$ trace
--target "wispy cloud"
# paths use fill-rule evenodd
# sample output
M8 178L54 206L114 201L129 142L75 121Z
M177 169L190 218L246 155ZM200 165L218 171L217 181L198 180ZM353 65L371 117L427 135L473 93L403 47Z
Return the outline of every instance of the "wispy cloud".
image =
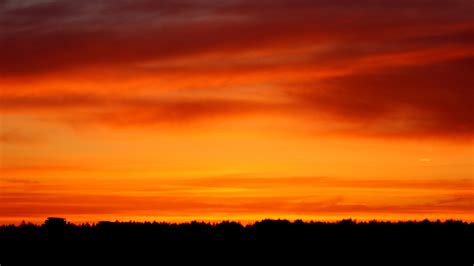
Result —
M472 82L467 71L472 70L474 21L469 11L474 8L470 1L430 1L398 1L396 5L389 1L359 1L356 5L350 1L231 1L139 1L59 1L14 3L8 0L0 9L3 24L0 48L0 70L6 90L2 94L2 112L55 109L68 110L75 121L87 121L118 125L155 125L163 121L183 123L201 121L211 118L229 119L237 114L265 113L269 115L292 116L296 120L311 121L325 116L329 128L345 129L341 133L371 136L392 136L405 137L427 135L440 137L471 136L473 132L472 112L469 101L472 97ZM287 105L275 107L270 103L247 101L248 94L242 94L238 102L231 96L248 87L268 88L268 97L286 97ZM173 99L157 95L156 91L180 90L184 87L207 87L216 99L205 97L187 98L200 90L186 90ZM150 100L137 99L136 90L149 92ZM55 77L63 77L54 94L50 89ZM21 83L24 77L33 81L35 91ZM90 89L82 85L83 78L97 82ZM109 97L118 91L124 99ZM87 93L77 93L77 86ZM84 117L84 108L90 117Z

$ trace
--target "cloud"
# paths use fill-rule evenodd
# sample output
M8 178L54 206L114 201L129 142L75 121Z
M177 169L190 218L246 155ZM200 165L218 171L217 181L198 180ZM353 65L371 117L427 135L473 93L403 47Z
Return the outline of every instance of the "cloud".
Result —
M1 201L16 203L0 206L0 217L19 216L46 216L54 214L66 216L81 214L96 217L112 213L116 219L125 214L131 216L166 216L215 217L219 215L254 215L286 216L291 215L302 217L320 217L334 215L340 217L365 215L374 218L389 214L393 217L408 217L412 219L426 218L425 215L432 214L436 217L461 217L465 219L472 219L471 214L473 195L468 185L471 180L361 180L357 182L332 178L253 178L249 177L242 179L242 183L235 183L232 177L229 182L223 177L217 185L212 183L213 178L182 182L169 180L165 181L156 181L156 184L141 184L141 189L136 190L136 183L118 188L90 183L88 193L81 193L70 188L58 192L55 186L53 190L44 185L31 192L5 190L0 196ZM229 193L229 187L245 187L251 189L246 191L235 190ZM282 194L281 187L286 185L291 189ZM214 190L203 190L203 186L216 188ZM424 192L414 194L412 190L418 190ZM93 190L96 187L103 187L100 191ZM260 187L264 183L269 184L269 187Z
M474 6L468 1L451 1L448 6L444 1L402 1L394 5L389 1L360 1L356 4L346 1L290 1L286 0L270 1L204 1L102 1L98 3L94 1L54 1L19 7L3 7L0 11L6 26L2 27L0 54L4 59L0 64L0 72L6 75L26 75L79 68L93 65L110 66L193 56L210 53L237 53L262 49L309 47L325 44L351 43L356 44L369 44L368 49L377 49L369 46L382 43L398 43L404 48L411 39L411 45L422 45L429 38L428 46L448 40L456 42L451 34L462 34L459 41L464 42L463 34L471 35L473 22L468 10Z
M473 111L471 106L474 84L468 72L474 67L474 57L463 59L416 66L390 67L373 71L339 77L312 84L294 84L294 88L289 90L290 97L296 97L310 113L328 115L338 121L342 121L352 124L355 133L398 135L403 136L416 135L472 135L474 131Z
M284 116L303 121L310 132L310 121L326 125L325 131L359 136L432 137L471 137L473 130L471 102L473 85L469 70L473 68L474 38L473 1L412 1L364 0L355 2L346 0L332 1L323 0L223 1L150 1L86 1L8 1L0 7L0 83L5 89L0 96L0 111L4 113L27 112L50 116L55 113L61 120L119 126L144 126L165 123L186 123L255 115ZM163 91L188 89L175 98L158 95ZM284 105L274 104L271 98L286 97ZM135 91L146 91L149 99L137 97ZM204 86L210 91L206 97L197 96ZM264 99L256 101L252 96L261 94Z
M204 98L193 99L189 98L172 98L156 99L140 97L122 97L76 94L56 94L52 95L30 96L7 96L0 98L0 111L7 113L42 113L49 116L59 116L75 122L94 123L117 126L138 126L143 125L147 126L164 123L185 124L200 121L212 120L225 117L251 115L268 112L270 110L280 108L275 104L262 103L257 101L230 99Z
M37 140L34 136L26 134L20 131L14 130L3 130L3 132L0 132L0 144L32 144L37 142Z
M311 187L320 189L329 188L373 189L382 188L396 190L432 190L457 191L470 190L472 186L472 181L468 178L444 179L432 179L428 180L410 179L361 179L354 182L354 179L313 176L309 176L303 177L299 176L293 177L257 177L236 175L238 176L225 176L205 178L179 180L174 182L183 186L190 186L195 188L204 187L211 188L228 187L252 189L261 189L283 187L291 188L292 187Z

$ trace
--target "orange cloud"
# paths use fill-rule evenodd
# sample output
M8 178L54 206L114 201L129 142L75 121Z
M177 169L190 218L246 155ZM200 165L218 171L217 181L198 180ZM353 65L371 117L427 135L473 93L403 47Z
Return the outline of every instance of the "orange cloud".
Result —
M128 98L73 94L65 94L63 95L19 96L1 97L0 102L0 110L6 113L16 113L20 112L33 113L42 112L53 116L62 115L64 119L71 120L72 122L95 123L118 126L150 126L163 123L181 124L217 119L224 117L252 115L278 109L279 105L247 100L215 99L172 99ZM60 113L66 111L65 115Z
M61 216L87 215L127 217L123 215L154 216L158 219L164 216L208 215L208 217L223 215L234 217L251 214L269 217L284 217L288 215L295 215L309 219L316 217L330 216L343 217L364 217L368 215L375 218L390 214L421 219L429 215L444 215L469 220L473 219L471 212L473 196L468 180L403 181L399 180L361 180L357 183L342 179L313 177L283 178L228 177L174 181L167 180L158 184L142 184L137 187L110 187L108 191L83 193L77 192L78 187L58 193L54 190L48 192L48 185L42 186L36 182L10 182L0 197L3 201L16 203L12 205L1 205L2 217L24 216L29 217L43 217L52 213ZM28 192L11 191L13 187L26 186L37 187L37 190ZM392 198L402 198L408 195L412 200L405 202L398 200L396 205ZM324 194L330 190L340 191L328 197ZM282 193L281 186L289 188ZM370 201L374 197L379 197L376 202ZM421 192L414 195L414 191Z
M5 132L0 132L0 143L9 144L9 143L18 144L31 144L35 142L36 141L35 137L29 135L22 132L16 131L7 131Z

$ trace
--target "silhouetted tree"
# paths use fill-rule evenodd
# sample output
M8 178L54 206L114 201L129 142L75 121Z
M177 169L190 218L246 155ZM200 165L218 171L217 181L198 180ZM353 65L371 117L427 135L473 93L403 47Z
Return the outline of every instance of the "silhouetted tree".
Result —
M227 221L215 224L194 221L190 223L126 222L117 222L102 221L96 224L85 224L77 225L69 223L63 218L50 217L40 226L29 223L23 223L19 226L9 225L0 226L0 259L7 258L21 259L26 257L22 254L29 254L51 258L55 254L68 254L73 257L101 256L121 256L127 254L153 254L158 253L164 256L180 251L176 258L185 258L189 256L215 256L222 253L234 258L242 258L249 255L281 256L285 254L297 254L301 256L312 254L323 256L336 252L345 256L335 256L333 259L363 257L372 254L394 258L402 256L417 256L423 258L454 258L471 263L474 259L472 255L474 234L474 224L460 221L431 222L427 220L419 222L412 221L404 222L357 222L350 219L332 223L324 222L305 222L298 220L291 222L287 220L265 220L243 226L239 223Z

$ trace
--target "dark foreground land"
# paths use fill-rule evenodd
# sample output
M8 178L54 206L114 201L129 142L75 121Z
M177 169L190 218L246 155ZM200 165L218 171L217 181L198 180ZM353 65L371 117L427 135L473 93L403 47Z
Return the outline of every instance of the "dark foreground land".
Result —
M277 220L265 220L246 226L233 222L223 222L215 224L196 222L177 224L149 222L100 222L96 224L75 225L58 218L49 218L43 225L23 224L19 226L0 226L0 265L14 265L22 261L34 261L50 263L60 261L74 262L81 261L86 263L99 258L119 260L123 259L164 261L165 259L195 261L224 259L228 262L244 262L249 259L272 260L287 259L294 260L303 259L313 265L322 260L343 261L349 262L364 259L378 260L383 265L390 262L417 259L423 261L463 262L470 266L474 261L473 252L474 224L459 221L433 222L428 221L414 222L356 222L349 220L332 223Z

